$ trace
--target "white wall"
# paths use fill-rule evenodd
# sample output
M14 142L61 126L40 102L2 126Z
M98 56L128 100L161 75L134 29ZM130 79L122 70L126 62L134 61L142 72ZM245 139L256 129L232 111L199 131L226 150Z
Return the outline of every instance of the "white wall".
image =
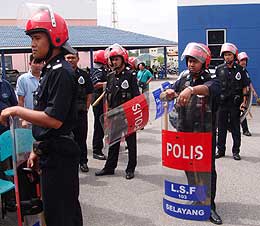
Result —
M97 19L97 0L33 0L28 2L49 4L53 7L54 11L58 13L64 17L66 19ZM17 18L17 14L18 8L20 8L23 2L26 2L23 0L7 0L9 1L4 1L4 10L1 10L0 17L0 19L15 19Z
M178 6L187 6L204 5L217 5L234 4L255 4L260 3L260 0L178 0Z

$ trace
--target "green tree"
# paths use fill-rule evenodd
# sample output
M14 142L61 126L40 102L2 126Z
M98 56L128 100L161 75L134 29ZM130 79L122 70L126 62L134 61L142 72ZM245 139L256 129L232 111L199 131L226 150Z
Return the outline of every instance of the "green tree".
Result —
M164 57L163 56L159 56L156 58L160 65L163 65L164 63Z

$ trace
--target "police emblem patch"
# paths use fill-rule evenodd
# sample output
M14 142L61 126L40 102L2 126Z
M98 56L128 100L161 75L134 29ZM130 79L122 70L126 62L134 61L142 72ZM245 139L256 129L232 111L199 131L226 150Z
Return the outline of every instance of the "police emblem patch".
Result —
M8 98L8 94L7 93L3 93L2 96L3 99L7 99Z
M122 88L125 89L129 88L129 84L127 80L124 80L121 85Z
M81 75L78 80L78 83L82 85L85 84L85 81L83 77Z
M237 81L238 80L241 80L241 76L240 72L238 72L235 77Z

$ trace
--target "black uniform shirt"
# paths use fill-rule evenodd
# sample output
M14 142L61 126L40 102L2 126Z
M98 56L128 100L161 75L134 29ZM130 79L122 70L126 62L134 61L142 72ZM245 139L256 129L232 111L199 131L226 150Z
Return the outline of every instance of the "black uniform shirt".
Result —
M140 95L139 89L137 83L137 78L129 68L125 68L120 74L115 75L115 81L113 81L113 85L112 88L108 94L108 104L110 108L114 108L122 104L135 97L136 96ZM107 88L108 87L112 84L107 84Z
M221 90L220 103L223 105L228 105L236 103L235 105L240 106L241 102L242 102L243 88L249 85L249 81L246 74L245 70L239 65L235 63L233 64L232 68L228 68L226 64L226 63L219 65L216 69L216 76L220 79L221 83Z
M81 69L77 68L75 71L75 76L77 83L77 107L78 111L87 111L86 106L86 96L89 94L93 93L94 88L90 77L88 73L85 71Z
M209 91L209 96L212 96L210 97L215 98L220 95L221 87L221 85L219 79L217 79L216 75L210 75L209 73L205 72L202 73L198 79L194 80L193 79L191 75L190 75L188 71L183 71L185 72L182 72L178 80L174 83L173 88L175 91L175 92L179 93L187 87L190 86L204 85L208 87Z
M190 86L204 85L208 87L209 91L209 97L205 99L207 104L203 107L201 107L202 102L196 95L192 95L190 101L188 105L184 107L177 107L177 109L179 116L177 127L178 131L195 132L215 131L215 124L217 108L217 98L219 97L221 90L221 86L220 82L215 75L211 75L204 71L200 76L200 77L194 80L188 71L184 71L180 76L173 86L175 92L179 93L187 87ZM203 116L201 110L204 109Z
M36 140L44 140L57 137L61 135L66 135L70 134L74 124L77 116L76 105L76 84L74 72L70 64L66 62L63 55L59 55L54 58L43 68L38 89L35 91L34 98L34 110L44 111L48 115L64 123L62 125L59 129L41 127L33 124L33 135Z
M0 114L2 110L8 107L14 106L18 104L16 96L14 90L8 81L5 80L0 78ZM9 128L0 124L0 134L7 130Z

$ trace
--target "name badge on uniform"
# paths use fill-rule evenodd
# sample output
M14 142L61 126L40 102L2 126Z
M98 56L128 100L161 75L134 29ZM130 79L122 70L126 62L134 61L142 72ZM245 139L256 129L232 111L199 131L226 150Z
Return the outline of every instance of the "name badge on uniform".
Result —
M129 84L127 80L124 80L121 85L122 88L124 89L128 89L129 88Z
M240 72L238 72L235 77L237 81L238 80L241 80L241 76Z
M85 84L85 80L84 80L83 76L80 76L78 80L78 83L82 85Z

